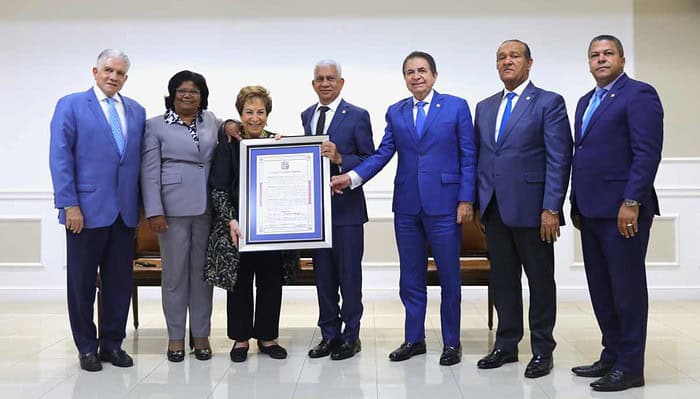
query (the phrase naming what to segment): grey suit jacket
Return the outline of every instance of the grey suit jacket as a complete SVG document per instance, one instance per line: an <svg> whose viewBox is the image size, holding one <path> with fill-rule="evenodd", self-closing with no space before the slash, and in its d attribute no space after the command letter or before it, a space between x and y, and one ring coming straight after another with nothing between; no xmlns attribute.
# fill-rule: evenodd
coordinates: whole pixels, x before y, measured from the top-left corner
<svg viewBox="0 0 700 399"><path fill-rule="evenodd" d="M217 133L222 122L209 111L201 112L202 120L197 122L197 130L200 146L199 151L187 127L177 124L166 124L162 114L147 120L142 146L141 185L146 218L159 215L172 216L189 216L200 215L208 211L208 176L217 142Z"/></svg>

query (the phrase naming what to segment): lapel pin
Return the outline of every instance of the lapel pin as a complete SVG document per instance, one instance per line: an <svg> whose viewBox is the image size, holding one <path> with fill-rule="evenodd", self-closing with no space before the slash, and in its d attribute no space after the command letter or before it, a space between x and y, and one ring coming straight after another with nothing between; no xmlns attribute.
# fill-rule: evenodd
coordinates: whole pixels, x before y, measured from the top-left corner
<svg viewBox="0 0 700 399"><path fill-rule="evenodd" d="M438 104L437 102L436 107L439 108L440 106L439 102Z"/></svg>
<svg viewBox="0 0 700 399"><path fill-rule="evenodd" d="M345 114L346 112L346 110L342 110L342 112L340 113Z"/></svg>
<svg viewBox="0 0 700 399"><path fill-rule="evenodd" d="M530 98L532 97L528 96L527 95L526 100L530 100Z"/></svg>
<svg viewBox="0 0 700 399"><path fill-rule="evenodd" d="M615 97L615 95L613 92L610 97L613 98Z"/></svg>

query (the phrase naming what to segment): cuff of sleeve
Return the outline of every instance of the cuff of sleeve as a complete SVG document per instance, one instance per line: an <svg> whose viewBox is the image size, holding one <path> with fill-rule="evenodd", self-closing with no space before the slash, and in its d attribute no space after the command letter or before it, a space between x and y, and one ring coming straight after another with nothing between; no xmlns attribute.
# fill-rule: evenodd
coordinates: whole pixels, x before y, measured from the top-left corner
<svg viewBox="0 0 700 399"><path fill-rule="evenodd" d="M353 172L352 170L347 173L351 180L350 189L353 190L361 185L362 185L363 181L362 177L354 171Z"/></svg>

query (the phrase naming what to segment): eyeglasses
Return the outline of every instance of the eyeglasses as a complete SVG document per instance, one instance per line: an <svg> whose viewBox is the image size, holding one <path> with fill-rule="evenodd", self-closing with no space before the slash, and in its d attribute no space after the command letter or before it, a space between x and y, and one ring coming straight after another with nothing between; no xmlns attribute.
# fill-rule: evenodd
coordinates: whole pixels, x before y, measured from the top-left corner
<svg viewBox="0 0 700 399"><path fill-rule="evenodd" d="M198 90L197 90L177 89L176 92L177 95L184 96L189 94L190 95L194 97L200 96L201 94L202 93Z"/></svg>

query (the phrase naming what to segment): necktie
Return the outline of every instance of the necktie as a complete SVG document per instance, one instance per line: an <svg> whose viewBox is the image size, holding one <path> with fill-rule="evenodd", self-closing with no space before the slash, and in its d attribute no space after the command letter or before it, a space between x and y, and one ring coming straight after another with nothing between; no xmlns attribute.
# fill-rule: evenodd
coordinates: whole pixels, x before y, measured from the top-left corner
<svg viewBox="0 0 700 399"><path fill-rule="evenodd" d="M415 124L416 130L419 138L422 137L426 116L424 109L424 106L428 103L423 101L418 101L416 104L417 110Z"/></svg>
<svg viewBox="0 0 700 399"><path fill-rule="evenodd" d="M516 93L512 92L507 94L507 100L501 121L501 122L496 139L497 143L505 129L507 122L510 117L512 110L512 101L516 94Z"/></svg>
<svg viewBox="0 0 700 399"><path fill-rule="evenodd" d="M122 155L124 151L125 144L125 140L122 132L122 128L120 119L115 106L115 100L112 98L107 98L109 119L110 127L111 125L112 134L118 147L120 155Z"/></svg>
<svg viewBox="0 0 700 399"><path fill-rule="evenodd" d="M591 118L595 111L601 103L603 97L607 91L606 89L600 89L594 94L593 98L585 112L582 123L581 132L581 137L583 138L585 134L586 130Z"/></svg>
<svg viewBox="0 0 700 399"><path fill-rule="evenodd" d="M324 134L326 118L326 113L329 109L329 107L327 106L320 106L318 109L320 114L319 115L318 122L317 122L315 134L318 135L322 135Z"/></svg>

